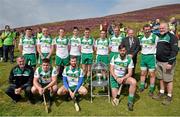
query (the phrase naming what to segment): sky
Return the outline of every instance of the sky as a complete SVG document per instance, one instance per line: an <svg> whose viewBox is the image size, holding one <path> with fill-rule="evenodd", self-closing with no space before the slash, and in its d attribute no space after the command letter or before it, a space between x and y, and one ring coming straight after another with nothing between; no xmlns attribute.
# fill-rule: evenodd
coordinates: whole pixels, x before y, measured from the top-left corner
<svg viewBox="0 0 180 117"><path fill-rule="evenodd" d="M157 6L169 4L180 4L180 0L0 0L0 30L3 29L6 24L10 25L13 28L17 27L33 25L38 24L54 22L67 20L80 19L98 17L115 14L118 14L136 10Z"/></svg>

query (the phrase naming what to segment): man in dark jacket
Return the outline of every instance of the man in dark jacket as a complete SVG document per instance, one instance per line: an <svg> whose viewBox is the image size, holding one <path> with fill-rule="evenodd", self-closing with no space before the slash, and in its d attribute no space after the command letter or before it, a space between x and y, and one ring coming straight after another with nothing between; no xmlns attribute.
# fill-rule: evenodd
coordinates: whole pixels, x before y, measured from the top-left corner
<svg viewBox="0 0 180 117"><path fill-rule="evenodd" d="M134 78L135 72L135 68L137 61L137 55L140 49L140 43L138 38L134 36L134 31L131 29L129 29L128 32L128 36L127 37L123 39L122 44L125 45L127 52L128 55L132 58L134 65L133 73L132 75Z"/></svg>
<svg viewBox="0 0 180 117"><path fill-rule="evenodd" d="M157 96L153 96L153 99L159 100L163 98L165 95L165 89L167 89L167 96L163 102L161 103L165 105L170 104L170 103L172 100L173 81L174 71L175 71L176 57L178 53L178 46L176 37L168 31L168 24L166 23L161 23L160 26L160 31L159 40L157 46L156 58L157 60L157 76L160 81L160 91L158 95Z"/></svg>
<svg viewBox="0 0 180 117"><path fill-rule="evenodd" d="M25 97L26 95L31 102L32 102L32 96L31 92L32 82L34 74L34 72L32 68L30 66L26 65L25 66L25 61L24 57L18 57L17 59L17 63L18 65L13 68L10 73L9 80L10 85L6 91L6 94L13 99L14 102L18 102L21 98L21 93L23 89L25 93Z"/></svg>

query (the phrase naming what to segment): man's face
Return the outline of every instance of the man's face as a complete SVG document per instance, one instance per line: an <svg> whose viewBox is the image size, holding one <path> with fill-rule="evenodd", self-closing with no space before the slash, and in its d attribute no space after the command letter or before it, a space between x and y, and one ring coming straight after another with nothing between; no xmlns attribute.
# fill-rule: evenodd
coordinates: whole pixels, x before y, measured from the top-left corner
<svg viewBox="0 0 180 117"><path fill-rule="evenodd" d="M120 31L119 28L115 27L114 30L115 36L118 36Z"/></svg>
<svg viewBox="0 0 180 117"><path fill-rule="evenodd" d="M134 34L133 30L129 30L128 32L128 36L132 38L134 35Z"/></svg>
<svg viewBox="0 0 180 117"><path fill-rule="evenodd" d="M45 72L47 72L49 69L50 68L50 64L48 63L42 63L42 67Z"/></svg>
<svg viewBox="0 0 180 117"><path fill-rule="evenodd" d="M121 58L122 58L123 60L126 55L126 50L127 49L123 48L119 50Z"/></svg>
<svg viewBox="0 0 180 117"><path fill-rule="evenodd" d="M159 28L160 30L160 34L162 35L166 33L167 31L168 33L168 29L167 25L163 24L161 24Z"/></svg>
<svg viewBox="0 0 180 117"><path fill-rule="evenodd" d="M73 30L73 35L77 36L79 33L80 32L76 29Z"/></svg>
<svg viewBox="0 0 180 117"><path fill-rule="evenodd" d="M31 37L32 35L32 30L26 30L26 35L27 37Z"/></svg>
<svg viewBox="0 0 180 117"><path fill-rule="evenodd" d="M62 37L64 37L65 33L66 32L62 29L59 30L59 35Z"/></svg>
<svg viewBox="0 0 180 117"><path fill-rule="evenodd" d="M89 38L90 34L90 31L89 30L85 30L84 33L85 37L88 38Z"/></svg>
<svg viewBox="0 0 180 117"><path fill-rule="evenodd" d="M105 31L101 31L100 36L101 39L105 39L106 37L106 32Z"/></svg>
<svg viewBox="0 0 180 117"><path fill-rule="evenodd" d="M144 27L144 33L146 37L150 36L151 32L151 27L150 26L148 27Z"/></svg>
<svg viewBox="0 0 180 117"><path fill-rule="evenodd" d="M25 65L25 60L22 58L17 58L17 63L20 68L23 69Z"/></svg>
<svg viewBox="0 0 180 117"><path fill-rule="evenodd" d="M48 29L47 28L43 28L42 31L42 32L44 36L48 36Z"/></svg>
<svg viewBox="0 0 180 117"><path fill-rule="evenodd" d="M5 29L5 31L10 31L10 27L8 26L6 26Z"/></svg>
<svg viewBox="0 0 180 117"><path fill-rule="evenodd" d="M72 59L71 57L70 64L72 67L76 67L76 58L74 58Z"/></svg>

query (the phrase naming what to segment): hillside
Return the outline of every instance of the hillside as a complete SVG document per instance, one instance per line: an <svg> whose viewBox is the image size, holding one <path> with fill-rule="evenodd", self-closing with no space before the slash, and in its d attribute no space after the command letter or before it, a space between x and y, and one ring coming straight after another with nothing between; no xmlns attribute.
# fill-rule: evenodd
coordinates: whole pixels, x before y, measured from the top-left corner
<svg viewBox="0 0 180 117"><path fill-rule="evenodd" d="M71 31L72 27L77 26L81 29L85 28L83 27L88 27L92 29L93 29L96 27L105 20L109 22L115 21L118 22L143 22L156 19L157 18L161 19L162 20L168 21L170 16L174 16L180 14L180 4L175 4L171 5L168 5L155 7L141 10L133 11L134 12L129 12L121 14L116 14L103 17L92 18L86 19L70 20L59 22L49 23L31 26L34 30L35 29L38 27L42 27L44 26L49 27L51 33L53 33L57 31L59 27L63 27L64 28L68 31ZM17 30L21 30L27 27L20 27L22 28L17 28Z"/></svg>

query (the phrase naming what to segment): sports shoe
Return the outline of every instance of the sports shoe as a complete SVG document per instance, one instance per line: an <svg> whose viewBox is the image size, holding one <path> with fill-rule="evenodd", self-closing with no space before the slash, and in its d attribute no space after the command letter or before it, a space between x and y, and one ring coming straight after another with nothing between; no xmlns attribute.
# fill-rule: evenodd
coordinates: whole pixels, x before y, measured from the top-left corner
<svg viewBox="0 0 180 117"><path fill-rule="evenodd" d="M152 99L159 101L163 99L165 96L165 94L163 93L158 93L158 95L154 96L156 95L152 96Z"/></svg>
<svg viewBox="0 0 180 117"><path fill-rule="evenodd" d="M142 93L144 90L144 88L140 88L139 91Z"/></svg>
<svg viewBox="0 0 180 117"><path fill-rule="evenodd" d="M148 95L150 96L148 97L153 97L154 93L150 91L149 91Z"/></svg>
<svg viewBox="0 0 180 117"><path fill-rule="evenodd" d="M129 111L133 111L133 103L128 103L128 109Z"/></svg>
<svg viewBox="0 0 180 117"><path fill-rule="evenodd" d="M165 105L169 105L171 103L172 99L172 97L168 96L163 100L162 104Z"/></svg>

